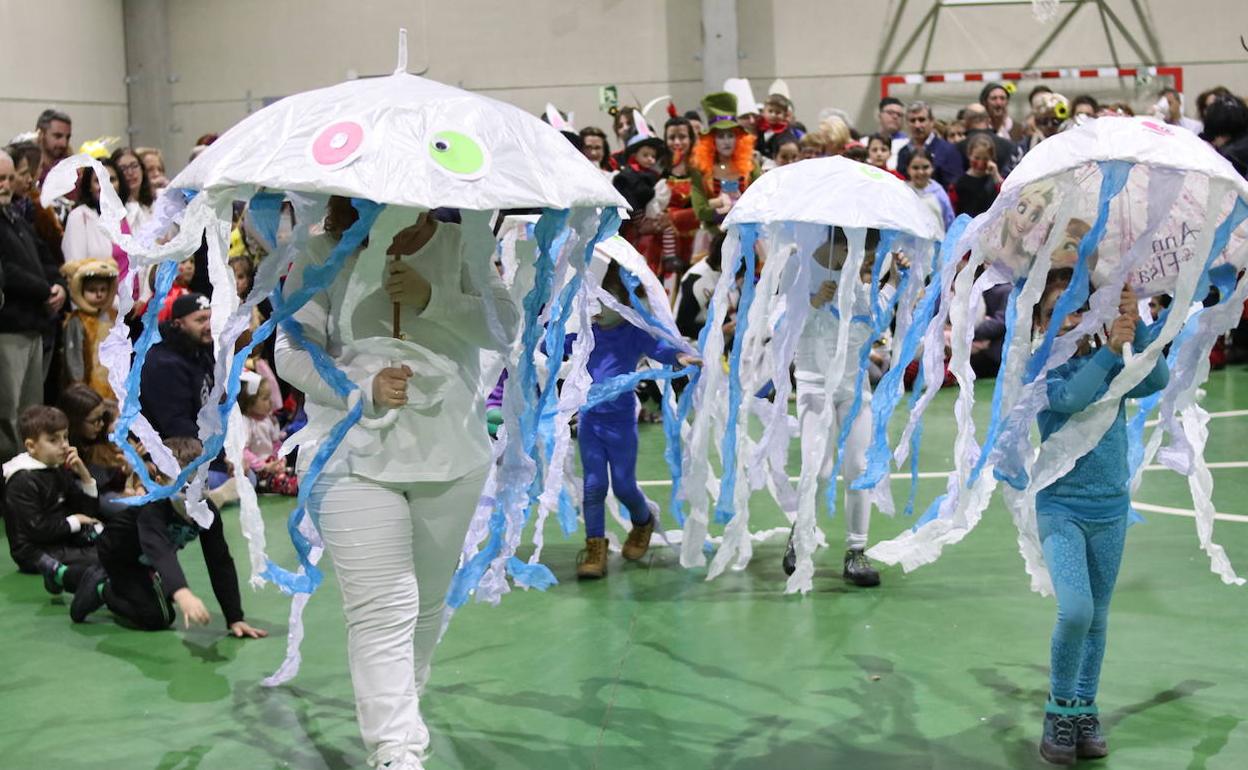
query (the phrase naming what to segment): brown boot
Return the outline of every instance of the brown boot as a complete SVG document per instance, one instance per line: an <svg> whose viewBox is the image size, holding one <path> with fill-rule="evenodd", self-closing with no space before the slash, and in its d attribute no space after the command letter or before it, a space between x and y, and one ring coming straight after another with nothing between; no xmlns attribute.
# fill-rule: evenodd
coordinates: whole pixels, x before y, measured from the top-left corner
<svg viewBox="0 0 1248 770"><path fill-rule="evenodd" d="M586 548L578 555L577 574L578 579L599 579L605 577L607 570L608 542L605 537L599 538L586 538Z"/></svg>
<svg viewBox="0 0 1248 770"><path fill-rule="evenodd" d="M655 525L655 519L653 515L645 525L634 525L629 534L622 548L622 554L624 558L633 561L637 561L643 558L648 550Z"/></svg>

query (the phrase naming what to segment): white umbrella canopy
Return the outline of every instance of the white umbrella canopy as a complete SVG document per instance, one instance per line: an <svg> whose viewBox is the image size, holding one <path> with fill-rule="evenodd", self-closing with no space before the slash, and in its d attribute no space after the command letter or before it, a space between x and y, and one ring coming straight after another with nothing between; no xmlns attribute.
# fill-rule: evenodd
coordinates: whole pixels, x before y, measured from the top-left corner
<svg viewBox="0 0 1248 770"><path fill-rule="evenodd" d="M447 207L477 210L532 207L560 208L628 205L604 176L553 127L509 104L399 71L386 77L355 80L289 96L248 116L223 134L172 181L172 188L211 191L250 188L337 194L420 209Z"/></svg>
<svg viewBox="0 0 1248 770"><path fill-rule="evenodd" d="M799 222L848 228L870 228L901 231L925 240L935 240L941 237L930 211L907 184L889 173L868 165L837 156L830 158L808 159L768 171L748 187L725 220L724 226L747 223Z"/></svg>
<svg viewBox="0 0 1248 770"><path fill-rule="evenodd" d="M1248 200L1248 183L1208 144L1189 131L1149 119L1105 117L1055 135L1033 148L1010 174L992 207L976 219L963 238L983 244L989 264L999 264L1014 278L1025 274L1054 227L1060 228L1052 256L1052 267L1072 266L1078 242L1097 220L1100 206L1107 206L1103 235L1098 244L1096 261L1088 264L1097 284L1109 278L1125 258L1133 264L1126 281L1141 297L1172 290L1181 265L1194 258L1198 235L1208 224L1221 222L1238 199ZM1109 200L1101 198L1106 168L1130 166L1121 192ZM1223 261L1242 241L1243 235L1237 231L1217 261ZM1163 216L1150 224L1150 212Z"/></svg>
<svg viewBox="0 0 1248 770"><path fill-rule="evenodd" d="M1248 197L1248 182L1236 172L1233 166L1207 143L1190 131L1147 118L1107 117L1090 121L1081 126L1060 133L1042 142L1029 151L1002 184L1002 194L1037 180L1091 163L1115 160L1200 173L1212 177L1230 180L1238 187L1241 195Z"/></svg>

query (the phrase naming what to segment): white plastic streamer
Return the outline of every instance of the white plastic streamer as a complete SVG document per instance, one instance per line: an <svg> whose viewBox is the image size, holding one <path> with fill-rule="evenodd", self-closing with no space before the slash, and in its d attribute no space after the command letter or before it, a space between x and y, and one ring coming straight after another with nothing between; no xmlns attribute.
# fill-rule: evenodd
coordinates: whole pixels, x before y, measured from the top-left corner
<svg viewBox="0 0 1248 770"><path fill-rule="evenodd" d="M813 555L817 546L815 527L819 480L829 449L828 443L832 438L836 412L835 398L844 378L848 358L855 292L861 290L860 274L865 251L866 230L861 228L845 229L849 249L841 274L850 278L839 282L835 299L840 317L836 330L836 346L833 357L824 373L823 407L817 419L815 436L811 441L808 457L804 452L798 490L798 511L794 531L794 547L797 559L797 568L786 584L786 592L808 593L813 585Z"/></svg>
<svg viewBox="0 0 1248 770"><path fill-rule="evenodd" d="M727 316L729 292L734 283L736 269L741 260L738 228L729 228L722 246L722 253L727 260L711 299L711 316L707 320L709 331L700 355L705 364L694 395L694 417L684 444L684 466L686 470L684 492L689 509L683 530L680 562L686 568L703 566L706 562L703 546L706 541L709 525L710 494L707 486L711 470L710 448L724 421L726 399L718 397L726 383L726 374L720 364L724 351L724 338L722 328Z"/></svg>

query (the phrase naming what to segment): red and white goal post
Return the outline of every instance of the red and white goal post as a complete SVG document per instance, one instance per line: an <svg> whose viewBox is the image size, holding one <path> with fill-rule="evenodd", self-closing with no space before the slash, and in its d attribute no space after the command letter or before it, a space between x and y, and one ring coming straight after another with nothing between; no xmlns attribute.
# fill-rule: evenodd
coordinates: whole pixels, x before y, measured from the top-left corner
<svg viewBox="0 0 1248 770"><path fill-rule="evenodd" d="M1092 95L1101 104L1121 102L1129 104L1136 114L1149 114L1162 88L1169 86L1183 92L1183 68L1178 66L1143 66L1137 67L1060 68L1050 69L907 74L888 74L880 77L880 97L896 97L904 103L920 100L930 103L937 117L948 120L960 109L977 100L982 87L991 81L1014 85L1015 92L1011 99L1011 112L1016 118L1024 116L1028 108L1026 97L1034 87L1042 84L1071 100L1082 94Z"/></svg>

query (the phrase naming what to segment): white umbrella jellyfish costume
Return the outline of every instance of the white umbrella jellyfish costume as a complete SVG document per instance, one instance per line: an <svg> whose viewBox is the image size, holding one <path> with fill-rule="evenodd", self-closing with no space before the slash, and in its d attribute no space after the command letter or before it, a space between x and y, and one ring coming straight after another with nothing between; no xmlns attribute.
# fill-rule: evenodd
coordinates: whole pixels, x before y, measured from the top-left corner
<svg viewBox="0 0 1248 770"><path fill-rule="evenodd" d="M870 166L838 157L804 161L767 172L744 194L726 220L722 275L712 298L700 346L706 365L698 383L682 395L694 405L677 493L690 508L684 527L681 560L685 567L704 565L712 497L716 522L728 524L707 573L710 580L728 567L743 568L752 555L752 542L789 531L785 528L752 534L749 530L749 495L766 486L787 515L795 521L794 539L798 562L786 591L810 591L818 532L815 522L817 487L833 442L837 444L837 467L831 472L827 497L830 510L835 511L836 477L849 431L864 401L857 397L847 418L837 431L832 396L849 383L862 391L870 347L896 316L898 342L915 323L915 309L933 265L934 242L940 237L929 211L904 181ZM799 487L792 489L786 469L789 443L799 430L788 414L789 371L811 312L810 298L825 276L815 276L815 252L831 240L834 227L844 231L848 247L832 310L840 316L834 355L823 363L824 405L804 442ZM877 286L891 252L907 253L912 264L892 298L884 302L857 279L864 263L868 228L881 232L871 276ZM727 374L717 364L726 348L722 327L740 265L745 265L734 339ZM751 415L761 419L764 433L754 442L747 431ZM865 342L850 345L852 324L866 324ZM755 282L755 246L762 243L766 264ZM886 479L873 497L891 513ZM718 448L723 478L713 478L712 453ZM776 390L770 402L759 393L770 381ZM864 302L871 308L865 318L853 318ZM714 436L723 436L719 447L712 446Z"/></svg>
<svg viewBox="0 0 1248 770"><path fill-rule="evenodd" d="M1248 261L1248 185L1218 153L1191 133L1149 119L1102 118L1047 139L1030 152L1008 178L996 202L961 235L957 253L972 255L952 287L944 286L941 312L928 328L929 342L952 319L952 369L961 389L954 409L959 427L948 490L932 504L914 529L872 548L869 556L910 569L935 560L944 546L958 541L977 525L999 480L1019 532L1019 545L1033 589L1047 594L1053 590L1040 547L1034 506L1036 493L1069 471L1099 441L1114 420L1121 398L1148 375L1168 344L1170 379L1164 390L1142 400L1128 427L1131 490L1137 488L1142 467L1154 459L1189 478L1200 545L1223 582L1241 584L1222 548L1213 542L1212 478L1203 457L1209 416L1196 402L1196 390L1208 375L1208 354L1216 339L1238 323L1248 283L1237 276ZM1149 326L1149 344L1124 356L1126 363L1097 402L1074 416L1037 448L1030 444L1038 413L1047 408L1046 374L1073 356L1079 339L1103 328L1117 315L1120 292L1126 284L1141 298L1164 292L1172 294L1172 306ZM976 301L991 284L1011 283L1001 370L995 385L990 423L981 446L971 417L973 375L968 364ZM1074 278L1056 302L1055 319L1089 304L1078 327L1058 338L1056 323L1033 344L1032 317L1051 268L1073 267ZM1218 290L1217 304L1188 313L1212 287ZM1146 416L1160 408L1160 424L1144 442ZM926 404L921 402L912 413L908 430L918 424ZM868 473L867 483L888 469L881 464Z"/></svg>
<svg viewBox="0 0 1248 770"><path fill-rule="evenodd" d="M212 519L202 496L207 463L225 447L242 480L242 418L234 404L245 359L279 327L310 354L317 371L341 401L340 409L309 407L309 426L296 440L312 458L288 526L300 561L296 572L284 570L265 556L263 526L253 490L242 483L242 524L249 541L252 583L272 582L294 596L287 660L267 684L284 682L298 672L302 607L320 582L321 539L304 509L315 478L336 453L366 453L402 415L396 409L375 420L367 419L358 382L384 366L406 361L417 373L408 389L410 407L433 407L452 388L466 387L455 379L455 363L392 336L352 339L347 318L343 354L336 360L306 338L293 315L314 296L331 286L342 267L371 234L380 247L363 249L350 280L347 303L379 289L389 237L426 211L443 206L460 210L463 254L476 256L465 266L481 296L481 312L517 383L534 383L533 354L541 334L540 314L555 311L551 326L562 328L573 309L582 310L585 302L584 269L595 243L615 232L622 200L596 169L556 130L511 105L407 74L405 34L401 34L399 65L392 76L352 81L290 96L245 118L224 134L171 182L154 226L132 238L119 233L121 204L104 184L101 223L129 254L133 265L159 264L156 287L132 363L123 324L114 329L102 353L123 408L114 439L122 445L130 429L138 434L160 468L176 482L162 488L145 478L150 492L135 503L171 496L189 481L188 504L202 525ZM182 470L139 411L137 387L145 355L158 338L155 315L174 278L177 262L195 251L207 240L217 369L214 389L198 418L205 453ZM516 389L505 410L510 440L492 472L489 485L497 498L484 549L464 565L455 582L461 592L471 591L485 572L502 570L495 558L505 534L526 516L535 469L536 411L544 407ZM503 325L488 286L494 242L489 221L502 208L542 208L536 231L536 277L523 302L524 319L518 341ZM249 203L252 221L269 242L270 256L261 263L250 295L240 302L225 257L234 201ZM359 215L321 265L305 270L299 290L283 294L278 283L307 246L332 194L350 198ZM234 343L247 328L253 307L270 297L275 312L238 354ZM288 242L277 244L278 215L284 200L294 205L296 228ZM92 161L77 155L52 171L53 189L72 183L74 169ZM538 564L515 577L522 585L545 585L550 571ZM130 309L132 270L118 287L122 313ZM160 246L155 241L175 223L177 236ZM469 385L483 398L491 383ZM144 464L130 457L142 476Z"/></svg>

